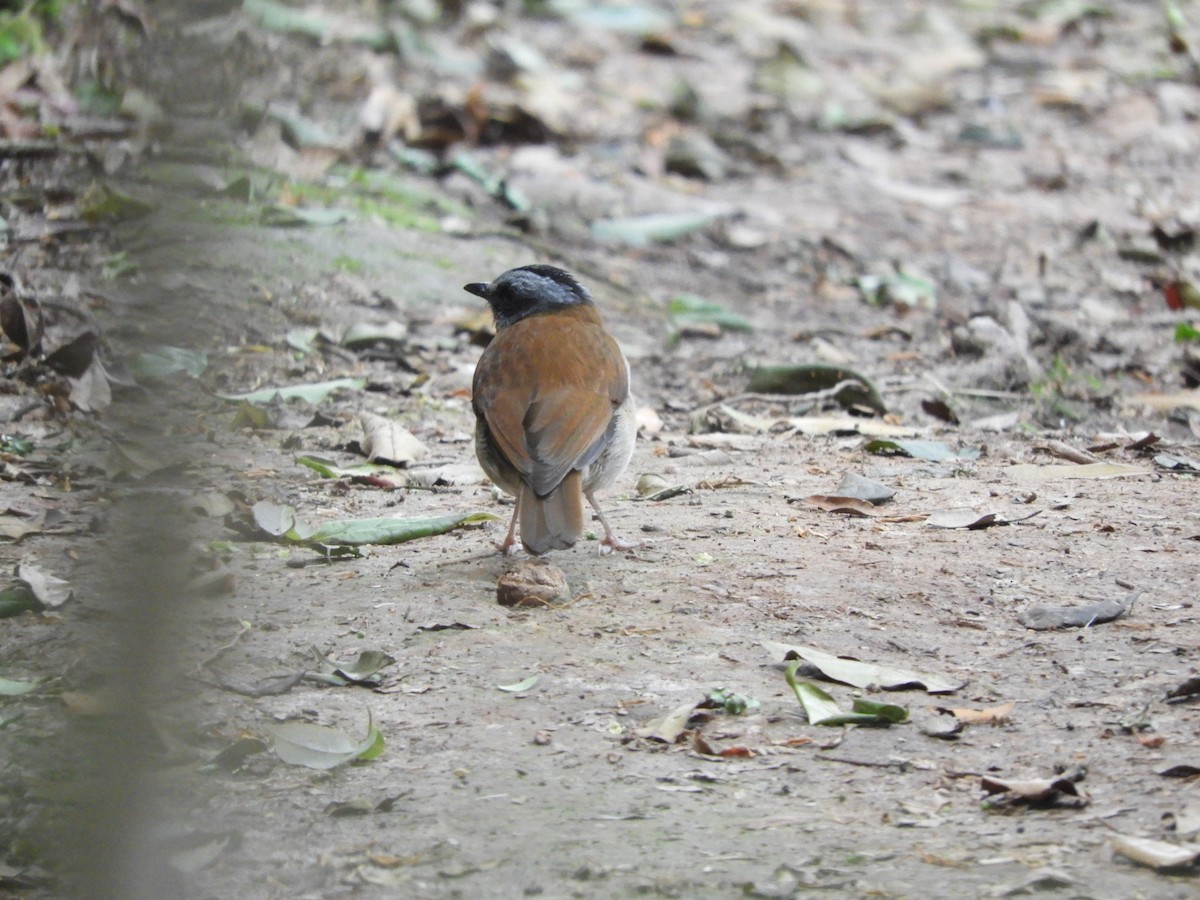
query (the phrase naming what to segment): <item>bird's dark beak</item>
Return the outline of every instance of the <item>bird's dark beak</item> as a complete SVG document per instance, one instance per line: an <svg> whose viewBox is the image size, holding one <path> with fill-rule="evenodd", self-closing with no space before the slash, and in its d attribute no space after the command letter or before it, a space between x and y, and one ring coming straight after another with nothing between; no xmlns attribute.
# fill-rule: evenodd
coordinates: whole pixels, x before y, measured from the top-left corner
<svg viewBox="0 0 1200 900"><path fill-rule="evenodd" d="M471 283L463 286L465 290L486 300L489 295L489 283Z"/></svg>

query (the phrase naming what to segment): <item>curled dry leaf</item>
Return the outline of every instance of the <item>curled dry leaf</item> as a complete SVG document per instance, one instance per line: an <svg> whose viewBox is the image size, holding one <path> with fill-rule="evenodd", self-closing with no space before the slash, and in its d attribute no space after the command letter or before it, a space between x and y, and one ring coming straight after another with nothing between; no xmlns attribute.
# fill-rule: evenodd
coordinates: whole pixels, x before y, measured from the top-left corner
<svg viewBox="0 0 1200 900"><path fill-rule="evenodd" d="M386 144L399 134L403 134L405 141L411 144L420 134L420 123L415 98L390 83L384 82L373 87L359 112L359 124L365 138L371 141Z"/></svg>
<svg viewBox="0 0 1200 900"><path fill-rule="evenodd" d="M1032 518L1040 513L1040 510L1034 510L1022 516L1009 517L996 513L981 513L968 509L949 509L935 512L929 515L925 523L931 527L948 528L964 528L970 530L978 530L999 525L1006 525Z"/></svg>
<svg viewBox="0 0 1200 900"><path fill-rule="evenodd" d="M533 688L538 683L540 676L535 673L515 683L503 684L495 685L499 690L510 693L523 693Z"/></svg>
<svg viewBox="0 0 1200 900"><path fill-rule="evenodd" d="M1133 396L1127 399L1130 405L1147 407L1159 413L1169 413L1178 408L1188 408L1200 410L1200 389L1192 389L1169 394L1153 393L1147 393Z"/></svg>
<svg viewBox="0 0 1200 900"><path fill-rule="evenodd" d="M364 433L362 447L370 462L382 462L398 467L404 467L425 457L428 453L426 446L405 428L398 423L379 415L365 412L360 415L360 420Z"/></svg>
<svg viewBox="0 0 1200 900"><path fill-rule="evenodd" d="M16 283L9 273L0 273L0 328L17 349L6 356L6 359L20 360L28 356L38 356L41 352L41 344L44 331L44 323L40 304L33 298L23 298L18 295Z"/></svg>
<svg viewBox="0 0 1200 900"><path fill-rule="evenodd" d="M877 506L890 501L894 498L896 492L879 482L853 472L846 472L843 477L836 491L836 496L855 498Z"/></svg>
<svg viewBox="0 0 1200 900"><path fill-rule="evenodd" d="M98 339L93 331L85 331L67 343L59 347L46 357L45 365L61 375L76 379L82 378L92 365L98 345Z"/></svg>
<svg viewBox="0 0 1200 900"><path fill-rule="evenodd" d="M994 802L1009 803L1051 804L1061 802L1067 805L1083 806L1090 802L1089 796L1076 785L1082 779L1084 773L1080 770L1075 770L1056 777L1039 779L1003 779L984 776L981 780L981 787L990 795L1002 795Z"/></svg>
<svg viewBox="0 0 1200 900"><path fill-rule="evenodd" d="M1170 869L1196 865L1200 860L1200 844L1193 843L1183 844L1174 844L1158 840L1118 834L1109 839L1115 853L1141 865L1157 869Z"/></svg>
<svg viewBox="0 0 1200 900"><path fill-rule="evenodd" d="M100 412L112 404L112 395L108 375L99 358L95 357L84 373L79 378L68 378L70 386L69 400L74 407L82 412Z"/></svg>
<svg viewBox="0 0 1200 900"><path fill-rule="evenodd" d="M957 708L937 707L937 712L954 716L957 720L966 724L985 724L998 725L1007 722L1009 717L1015 706L1015 702L1011 701L1001 705L979 710L967 708Z"/></svg>
<svg viewBox="0 0 1200 900"><path fill-rule="evenodd" d="M942 421L956 425L960 423L958 417L951 407L944 401L939 399L926 399L921 401L922 410L929 415Z"/></svg>
<svg viewBox="0 0 1200 900"><path fill-rule="evenodd" d="M330 769L348 762L356 758L371 759L378 755L382 748L383 738L373 722L369 722L367 734L361 740L337 729L305 722L291 722L280 725L268 726L264 729L272 738L275 752L286 763L322 770Z"/></svg>
<svg viewBox="0 0 1200 900"><path fill-rule="evenodd" d="M913 721L920 733L928 737L943 740L956 740L964 731L964 723L956 718L943 715L933 715L926 713L914 716Z"/></svg>
<svg viewBox="0 0 1200 900"><path fill-rule="evenodd" d="M803 659L817 667L826 678L862 688L874 685L889 690L913 687L923 687L928 693L948 693L960 689L966 682L945 675L911 670L836 656L812 647L765 641L761 645L772 655L785 660Z"/></svg>
<svg viewBox="0 0 1200 900"><path fill-rule="evenodd" d="M1174 762L1156 771L1159 776L1173 778L1190 779L1200 775L1200 761L1186 762ZM1139 734L1139 739L1143 736Z"/></svg>
<svg viewBox="0 0 1200 900"><path fill-rule="evenodd" d="M823 495L811 495L802 501L807 505L828 512L842 514L854 517L872 517L880 514L870 502L852 497Z"/></svg>
<svg viewBox="0 0 1200 900"><path fill-rule="evenodd" d="M711 713L697 709L697 703L689 703L678 707L663 717L658 718L635 730L635 734L641 737L668 744L673 744L686 732L689 725L694 716L702 716L706 719L711 717Z"/></svg>
<svg viewBox="0 0 1200 900"><path fill-rule="evenodd" d="M17 577L27 585L35 597L44 607L53 608L60 606L72 597L73 589L67 580L57 577L33 565L23 563L17 566L16 573Z"/></svg>
<svg viewBox="0 0 1200 900"><path fill-rule="evenodd" d="M1194 696L1200 693L1200 676L1193 676L1185 680L1166 694L1167 701L1180 701Z"/></svg>

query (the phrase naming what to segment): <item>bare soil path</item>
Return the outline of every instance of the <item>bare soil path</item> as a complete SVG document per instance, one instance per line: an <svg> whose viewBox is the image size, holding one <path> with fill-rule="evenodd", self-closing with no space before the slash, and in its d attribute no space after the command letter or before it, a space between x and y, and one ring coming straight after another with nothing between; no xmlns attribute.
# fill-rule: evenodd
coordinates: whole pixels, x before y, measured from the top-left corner
<svg viewBox="0 0 1200 900"><path fill-rule="evenodd" d="M1197 346L1176 336L1198 313L1166 302L1200 277L1195 187L1200 91L1157 6L1121 2L1071 16L1050 5L817 2L627 7L666 18L643 34L584 17L519 15L481 3L431 24L329 3L324 44L308 42L252 4L164 23L160 48L188 46L240 117L211 116L195 97L178 104L176 138L121 175L122 190L155 200L155 211L118 225L112 239L138 270L104 288L98 316L116 356L166 344L206 352L202 370L122 387L108 412L72 423L75 494L60 479L38 495L95 527L3 545L4 560L51 566L75 587L66 606L0 622L0 677L55 679L0 708L6 762L4 888L17 896L376 897L859 896L1195 897L1195 862L1159 872L1113 850L1120 835L1194 848L1200 825L1196 691L1199 561ZM497 579L527 561L495 554L509 511L473 467L470 377L482 337L481 304L460 287L534 260L569 267L588 285L630 359L645 426L631 468L604 504L618 529L644 541L634 552L598 557L594 538L547 558L570 584L569 603L519 609L496 604ZM859 688L800 669L847 711L856 697L904 706L910 720L887 727L811 725L789 684L781 644L949 679L955 690ZM308 522L491 512L500 520L332 559L263 530L265 501ZM762 398L750 375L761 365L832 366L871 380L887 415L829 396ZM427 455L382 478L324 477L296 460L314 455L342 468L361 463L362 413L382 414L417 436ZM299 722L383 737L382 754L321 770L284 761L280 735ZM381 84L419 101L391 154L354 143L366 98ZM864 516L824 510L807 498L836 495L845 474L870 477L896 493ZM340 661L376 650L393 659L363 686L318 680L314 650ZM1124 603L1119 618L1048 631L1026 625L1035 608ZM318 401L229 402L223 395L357 378ZM383 21L402 34L405 56L363 47L351 28ZM870 449L871 432L904 428L917 456ZM989 795L986 780L1045 780L1045 796ZM691 708L722 687L754 700L745 712ZM414 146L474 160L417 175ZM1001 520L941 529L928 517L962 509ZM628 245L653 213L679 236ZM680 295L697 295L726 313L680 316ZM306 122L337 136L335 154L297 133ZM950 709L993 710L952 734ZM678 491L648 499L642 476ZM350 328L371 328L374 341L342 343ZM525 141L532 121L552 139Z"/></svg>

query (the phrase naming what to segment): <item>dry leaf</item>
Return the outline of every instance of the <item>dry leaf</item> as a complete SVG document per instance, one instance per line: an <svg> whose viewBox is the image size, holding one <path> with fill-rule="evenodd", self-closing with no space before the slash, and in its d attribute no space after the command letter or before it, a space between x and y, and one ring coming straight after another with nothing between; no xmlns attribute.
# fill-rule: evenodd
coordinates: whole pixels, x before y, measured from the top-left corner
<svg viewBox="0 0 1200 900"><path fill-rule="evenodd" d="M1004 473L1017 480L1027 482L1038 482L1059 479L1100 479L1149 474L1146 470L1139 467L1113 463L1094 463L1079 465L1050 465L1042 466L1031 464L1017 464L1006 469Z"/></svg>
<svg viewBox="0 0 1200 900"><path fill-rule="evenodd" d="M1193 865L1200 860L1200 844L1178 844L1126 835L1116 835L1110 839L1110 843L1116 853L1137 863L1157 869L1175 868Z"/></svg>
<svg viewBox="0 0 1200 900"><path fill-rule="evenodd" d="M1078 772L1051 778L1022 780L985 777L981 778L981 786L989 795L1002 794L998 802L1020 802L1042 804L1064 800L1077 805L1086 805L1090 800L1087 794L1077 787L1076 780L1082 777Z"/></svg>
<svg viewBox="0 0 1200 900"><path fill-rule="evenodd" d="M999 706L979 710L967 708L955 708L937 707L937 712L952 715L958 720L967 724L986 724L997 725L1005 723L1015 706L1015 702L1010 701Z"/></svg>
<svg viewBox="0 0 1200 900"><path fill-rule="evenodd" d="M689 703L676 708L665 716L653 720L634 731L638 736L670 744L674 743L686 732L689 721L697 709L697 703Z"/></svg>
<svg viewBox="0 0 1200 900"><path fill-rule="evenodd" d="M359 416L364 433L362 447L370 462L378 461L399 467L404 467L425 457L429 453L424 444L401 425L382 416L364 412Z"/></svg>
<svg viewBox="0 0 1200 900"><path fill-rule="evenodd" d="M874 505L867 501L851 497L826 495L812 495L803 499L804 504L824 511L843 514L856 517L870 517L880 515Z"/></svg>
<svg viewBox="0 0 1200 900"><path fill-rule="evenodd" d="M1168 413L1177 408L1182 407L1200 410L1200 388L1168 394L1156 393L1144 393L1127 398L1129 403L1148 407L1157 412Z"/></svg>

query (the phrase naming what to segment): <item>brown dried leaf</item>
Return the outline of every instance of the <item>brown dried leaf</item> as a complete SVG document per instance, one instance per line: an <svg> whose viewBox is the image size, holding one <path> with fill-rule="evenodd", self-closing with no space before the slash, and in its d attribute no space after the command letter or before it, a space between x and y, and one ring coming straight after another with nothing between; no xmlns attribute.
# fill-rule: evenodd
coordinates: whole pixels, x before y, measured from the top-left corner
<svg viewBox="0 0 1200 900"><path fill-rule="evenodd" d="M634 733L641 737L669 744L675 743L687 730L689 722L697 709L697 703L689 703L678 707L666 715L648 722L640 728L636 729Z"/></svg>
<svg viewBox="0 0 1200 900"><path fill-rule="evenodd" d="M952 715L961 722L968 724L985 724L998 725L1008 721L1008 718L1015 706L1015 702L1010 701L999 706L979 710L967 708L958 708L936 707L939 713Z"/></svg>
<svg viewBox="0 0 1200 900"><path fill-rule="evenodd" d="M1038 804L1052 803L1061 800L1069 800L1081 806L1091 801L1088 795L1077 787L1075 775L1064 775L1051 778L1022 780L1012 779L1002 779L985 776L981 778L981 786L989 795L1000 794L1006 795L1000 798L1001 802L1020 802Z"/></svg>
<svg viewBox="0 0 1200 900"><path fill-rule="evenodd" d="M880 515L877 509L869 502L851 497L828 495L812 495L803 499L804 504L824 511L843 514L855 517L870 517Z"/></svg>
<svg viewBox="0 0 1200 900"><path fill-rule="evenodd" d="M5 358L18 360L30 356L38 356L41 352L41 343L44 332L44 324L41 308L35 298L22 298L17 293L16 286L12 276L7 273L0 273L0 327L8 338L17 346L17 350L10 354Z"/></svg>
<svg viewBox="0 0 1200 900"><path fill-rule="evenodd" d="M404 467L425 457L428 453L426 446L410 432L398 423L379 415L365 412L360 415L360 420L364 433L362 448L371 462L380 462L399 467Z"/></svg>

